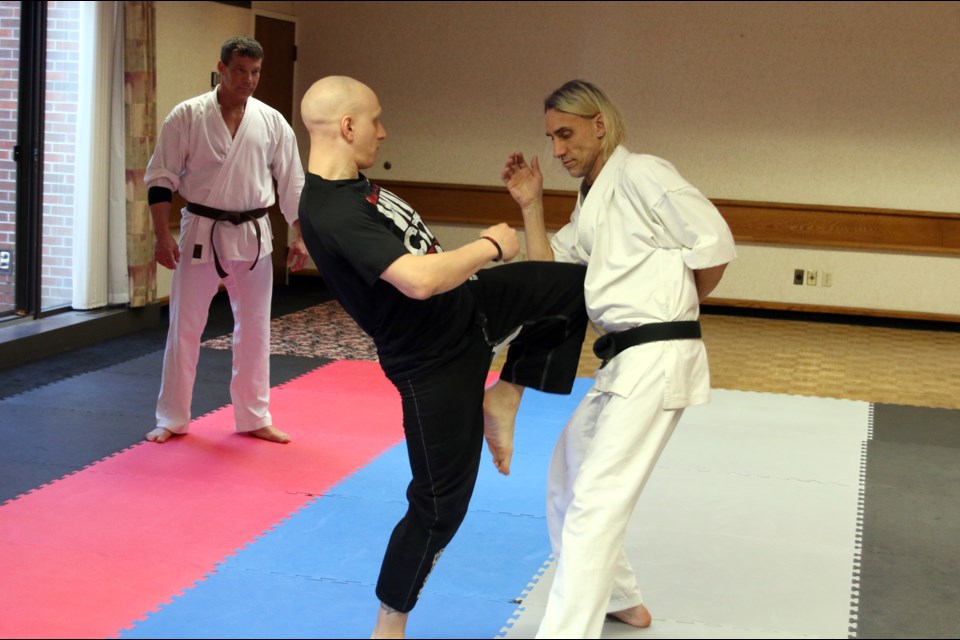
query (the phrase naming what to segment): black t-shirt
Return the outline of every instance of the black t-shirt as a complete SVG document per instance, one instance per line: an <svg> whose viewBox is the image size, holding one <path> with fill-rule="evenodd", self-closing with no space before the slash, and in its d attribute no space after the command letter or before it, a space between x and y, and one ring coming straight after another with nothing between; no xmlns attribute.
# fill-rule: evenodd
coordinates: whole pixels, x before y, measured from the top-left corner
<svg viewBox="0 0 960 640"><path fill-rule="evenodd" d="M299 218L304 241L325 282L346 311L374 341L384 371L390 376L414 374L454 358L464 349L474 320L474 300L464 285L422 301L409 298L379 276L396 260L406 254L423 255L442 251L436 239L412 207L394 194L371 183L362 174L358 179L329 181L307 172L299 208Z"/></svg>

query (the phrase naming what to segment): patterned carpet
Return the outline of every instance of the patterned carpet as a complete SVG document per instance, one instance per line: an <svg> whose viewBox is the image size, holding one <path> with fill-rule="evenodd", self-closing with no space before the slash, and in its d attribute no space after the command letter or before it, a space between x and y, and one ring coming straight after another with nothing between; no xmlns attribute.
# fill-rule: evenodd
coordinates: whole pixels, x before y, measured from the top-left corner
<svg viewBox="0 0 960 640"><path fill-rule="evenodd" d="M271 322L271 353L275 355L287 355L303 357L323 357L335 360L357 360L378 361L376 350L372 341L345 312L337 302L331 301L282 316ZM230 349L232 344L232 333L203 342L203 346L218 349Z"/></svg>

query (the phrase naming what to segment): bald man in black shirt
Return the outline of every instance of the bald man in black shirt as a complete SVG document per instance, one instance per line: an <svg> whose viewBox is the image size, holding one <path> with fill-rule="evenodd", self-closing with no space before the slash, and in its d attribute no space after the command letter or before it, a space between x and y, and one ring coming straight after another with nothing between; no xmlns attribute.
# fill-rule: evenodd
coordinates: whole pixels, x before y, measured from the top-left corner
<svg viewBox="0 0 960 640"><path fill-rule="evenodd" d="M509 262L520 251L515 231L504 223L488 227L475 242L445 253L415 210L394 194L370 182L361 172L373 165L385 134L378 99L369 87L351 78L332 76L317 81L305 94L300 111L311 137L310 158L299 213L304 242L332 292L344 308L375 341L382 369L400 393L412 480L407 491L409 510L397 525L388 544L376 591L381 602L373 637L403 637L407 619L434 564L461 524L475 484L485 436L499 471L508 475L512 451L513 423L525 387L553 393L571 392L587 323L583 299L584 267L550 262L524 262L484 269L490 262ZM484 390L495 349L512 338L499 382Z"/></svg>

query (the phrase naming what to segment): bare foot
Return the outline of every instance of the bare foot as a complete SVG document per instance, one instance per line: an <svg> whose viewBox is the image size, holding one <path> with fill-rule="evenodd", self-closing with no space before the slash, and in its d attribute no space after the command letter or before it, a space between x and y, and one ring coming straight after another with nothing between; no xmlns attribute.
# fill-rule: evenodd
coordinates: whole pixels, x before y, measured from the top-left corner
<svg viewBox="0 0 960 640"><path fill-rule="evenodd" d="M286 444L290 442L291 438L285 433L269 425L246 433L248 435L269 441Z"/></svg>
<svg viewBox="0 0 960 640"><path fill-rule="evenodd" d="M405 638L405 627L409 614L398 611L382 603L381 603L373 632L370 638Z"/></svg>
<svg viewBox="0 0 960 640"><path fill-rule="evenodd" d="M493 456L493 461L498 471L504 475L509 475L513 449L515 421L524 387L498 379L495 384L486 390L483 403L484 423L484 435L489 449Z"/></svg>
<svg viewBox="0 0 960 640"><path fill-rule="evenodd" d="M642 628L649 627L653 619L644 604L640 604L632 608L616 612L609 613L608 616L635 627Z"/></svg>
<svg viewBox="0 0 960 640"><path fill-rule="evenodd" d="M162 427L157 427L146 434L146 440L158 443L163 443L175 435L172 431Z"/></svg>

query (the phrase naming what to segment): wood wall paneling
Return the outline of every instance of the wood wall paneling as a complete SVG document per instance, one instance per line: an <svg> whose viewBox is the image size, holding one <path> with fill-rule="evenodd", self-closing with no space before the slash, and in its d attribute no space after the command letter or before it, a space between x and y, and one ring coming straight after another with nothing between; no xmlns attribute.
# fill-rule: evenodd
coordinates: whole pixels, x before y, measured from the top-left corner
<svg viewBox="0 0 960 640"><path fill-rule="evenodd" d="M916 253L953 255L960 254L960 214L795 204L770 203L715 199L714 203L728 223L737 242L819 248L842 248L869 251L894 251ZM377 182L411 203L428 223L488 225L504 222L514 225L523 225L519 209L504 188L499 187L384 181ZM544 197L545 221L548 229L558 229L567 222L576 202L576 192L546 191Z"/></svg>
<svg viewBox="0 0 960 640"><path fill-rule="evenodd" d="M960 255L960 214L797 204L769 203L714 199L714 203L728 223L737 242L762 245L941 255ZM376 182L408 201L428 223L487 226L502 222L521 227L522 219L518 208L505 189L499 187L391 181ZM798 312L829 313L928 321L960 322L960 317L925 313L770 302L708 298L706 304ZM545 220L548 230L557 230L567 222L576 202L576 192L546 191L544 197Z"/></svg>

